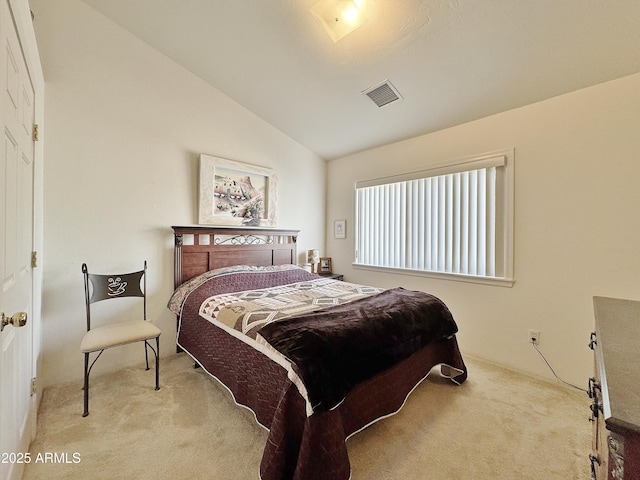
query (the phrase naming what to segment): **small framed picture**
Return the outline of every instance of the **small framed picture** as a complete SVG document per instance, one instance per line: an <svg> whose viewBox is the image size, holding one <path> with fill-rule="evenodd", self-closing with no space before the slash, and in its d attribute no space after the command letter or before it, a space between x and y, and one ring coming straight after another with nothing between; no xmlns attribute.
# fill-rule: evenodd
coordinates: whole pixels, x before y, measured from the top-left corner
<svg viewBox="0 0 640 480"><path fill-rule="evenodd" d="M334 223L334 238L338 239L342 239L346 238L346 220L335 220Z"/></svg>
<svg viewBox="0 0 640 480"><path fill-rule="evenodd" d="M321 257L320 260L319 269L318 273L323 274L331 274L332 272L332 261L330 257Z"/></svg>

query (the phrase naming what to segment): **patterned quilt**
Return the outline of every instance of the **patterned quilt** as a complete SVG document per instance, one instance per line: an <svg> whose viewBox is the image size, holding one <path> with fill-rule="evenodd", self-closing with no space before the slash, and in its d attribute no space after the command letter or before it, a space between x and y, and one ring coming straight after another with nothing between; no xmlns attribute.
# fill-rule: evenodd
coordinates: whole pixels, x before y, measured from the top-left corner
<svg viewBox="0 0 640 480"><path fill-rule="evenodd" d="M399 410L415 387L438 364L450 365L449 371L457 371L456 384L466 380L466 370L454 336L440 342L433 342L410 357L354 387L342 403L328 411L313 412L304 386L297 382L292 367L277 361L277 357L261 343L241 333L242 328L260 320L257 312L262 312L263 327L257 340L269 330L287 329L305 317L346 309L349 295L355 295L355 302L369 303L389 291L334 281L314 275L293 265L272 267L235 266L208 272L190 280L176 289L167 306L179 316L178 345L232 392L235 402L252 410L258 422L270 430L260 467L260 478L267 480L322 480L326 479L345 480L351 478L346 439L366 426ZM313 297L307 304L313 312L298 314L296 308L301 290ZM263 300L258 306L246 307L242 292L259 291L251 295ZM222 324L220 319L228 315L233 327ZM368 338L356 344L363 347L372 345ZM314 294L309 286L315 284L322 288ZM209 319L202 318L201 310L208 310ZM249 310L231 314L235 307ZM237 297L238 302L231 301L227 294ZM328 303L337 307L324 308ZM343 324L344 315L338 311Z"/></svg>
<svg viewBox="0 0 640 480"><path fill-rule="evenodd" d="M230 293L215 295L208 298L202 303L199 314L210 321L216 320L247 335L255 340L259 329L268 324L291 316L303 314L329 307L339 305L363 298L382 292L381 288L360 285L327 278L318 278L314 280L303 281L290 284L256 290Z"/></svg>

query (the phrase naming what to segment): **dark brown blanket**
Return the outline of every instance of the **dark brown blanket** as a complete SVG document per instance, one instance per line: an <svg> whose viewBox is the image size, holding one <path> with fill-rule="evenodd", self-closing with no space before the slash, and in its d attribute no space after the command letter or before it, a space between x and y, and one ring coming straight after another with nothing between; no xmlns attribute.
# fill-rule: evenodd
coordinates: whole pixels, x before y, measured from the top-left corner
<svg viewBox="0 0 640 480"><path fill-rule="evenodd" d="M443 340L457 333L457 326L445 304L437 298L423 292L395 288L369 297L338 306L289 318L265 326L258 332L267 342L288 358L307 389L308 396L314 411L327 411L340 403L352 387L408 357L429 343Z"/></svg>

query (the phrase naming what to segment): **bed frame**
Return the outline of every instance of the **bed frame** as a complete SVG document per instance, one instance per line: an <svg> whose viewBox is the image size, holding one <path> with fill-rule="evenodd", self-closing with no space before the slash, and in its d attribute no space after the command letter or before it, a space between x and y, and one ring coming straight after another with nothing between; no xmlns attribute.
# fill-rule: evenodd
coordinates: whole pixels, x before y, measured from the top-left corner
<svg viewBox="0 0 640 480"><path fill-rule="evenodd" d="M297 264L297 237L300 230L250 227L200 226L173 226L175 243L174 258L174 289L186 281L198 275L217 268L236 265L252 265L261 266L291 264Z"/></svg>
<svg viewBox="0 0 640 480"><path fill-rule="evenodd" d="M260 478L267 480L323 480L327 478L345 480L350 479L351 471L346 444L348 438L372 423L396 412L401 408L411 392L429 373L433 366L442 364L444 374L452 377L459 374L453 382L460 383L466 379L466 369L455 337L429 345L385 371L357 385L339 406L331 410L306 415L306 404L284 368L253 347L222 331L221 335L203 328L209 322L196 318L194 324L188 327L199 334L190 336L189 349L210 375L217 379L233 394L235 402L250 409L259 423L270 431L260 465ZM241 264L266 266L297 263L297 230L257 228L193 226L174 226L175 246L175 287L196 276L212 269ZM205 337L215 335L216 347L210 351Z"/></svg>

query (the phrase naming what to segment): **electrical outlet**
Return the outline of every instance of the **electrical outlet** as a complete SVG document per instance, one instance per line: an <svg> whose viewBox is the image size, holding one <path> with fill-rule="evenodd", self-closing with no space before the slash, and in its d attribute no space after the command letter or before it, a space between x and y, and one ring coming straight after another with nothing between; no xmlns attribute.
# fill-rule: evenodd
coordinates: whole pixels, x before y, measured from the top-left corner
<svg viewBox="0 0 640 480"><path fill-rule="evenodd" d="M529 330L528 333L528 339L529 343L540 345L540 331L533 330Z"/></svg>

